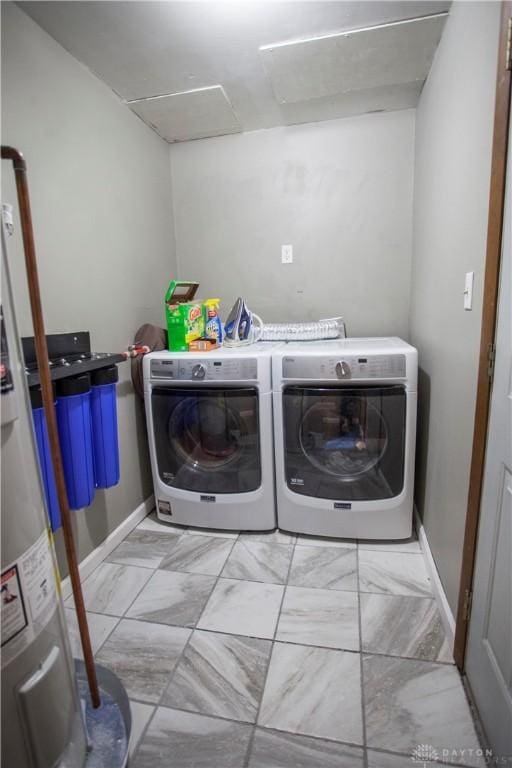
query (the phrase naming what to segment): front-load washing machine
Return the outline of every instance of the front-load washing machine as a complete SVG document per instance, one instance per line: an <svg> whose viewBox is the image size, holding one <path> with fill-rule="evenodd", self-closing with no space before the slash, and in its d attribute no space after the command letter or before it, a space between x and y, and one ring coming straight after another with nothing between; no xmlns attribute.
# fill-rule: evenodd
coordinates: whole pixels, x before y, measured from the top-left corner
<svg viewBox="0 0 512 768"><path fill-rule="evenodd" d="M350 338L336 341L292 343L279 347L273 357L273 388L278 526L288 531L336 537L366 539L398 539L410 537L412 528L413 488L417 399L417 350L399 338Z"/></svg>
<svg viewBox="0 0 512 768"><path fill-rule="evenodd" d="M238 530L268 530L276 528L274 481L271 370L271 353L278 345L271 343L257 343L245 347L220 349L207 353L154 352L145 356L143 366L146 415L157 514L160 519L179 524L202 527Z"/></svg>

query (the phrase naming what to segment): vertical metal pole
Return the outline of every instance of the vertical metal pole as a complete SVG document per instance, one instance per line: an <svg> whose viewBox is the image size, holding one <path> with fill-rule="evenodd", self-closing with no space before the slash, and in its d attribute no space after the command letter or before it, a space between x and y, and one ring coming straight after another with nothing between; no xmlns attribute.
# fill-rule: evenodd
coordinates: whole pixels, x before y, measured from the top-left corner
<svg viewBox="0 0 512 768"><path fill-rule="evenodd" d="M93 707L98 708L101 703L80 578L63 469L53 396L39 284L25 160L20 152L12 147L1 146L1 158L12 160L16 182L24 248L26 270L34 332L35 346L43 403L46 418L60 511L67 559L90 693Z"/></svg>

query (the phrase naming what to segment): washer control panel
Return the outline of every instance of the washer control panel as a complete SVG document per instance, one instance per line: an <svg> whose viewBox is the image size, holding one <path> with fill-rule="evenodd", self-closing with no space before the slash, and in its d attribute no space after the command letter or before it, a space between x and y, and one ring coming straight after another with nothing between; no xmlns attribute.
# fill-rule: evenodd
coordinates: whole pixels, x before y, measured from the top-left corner
<svg viewBox="0 0 512 768"><path fill-rule="evenodd" d="M282 359L282 379L334 380L339 381L377 379L394 379L406 377L406 357L402 354L380 355L342 355L338 356L296 356L287 356Z"/></svg>
<svg viewBox="0 0 512 768"><path fill-rule="evenodd" d="M151 379L194 382L213 381L223 382L235 380L242 381L257 380L257 359L253 358L224 359L208 358L198 358L194 357L190 359L176 358L151 360L150 375Z"/></svg>

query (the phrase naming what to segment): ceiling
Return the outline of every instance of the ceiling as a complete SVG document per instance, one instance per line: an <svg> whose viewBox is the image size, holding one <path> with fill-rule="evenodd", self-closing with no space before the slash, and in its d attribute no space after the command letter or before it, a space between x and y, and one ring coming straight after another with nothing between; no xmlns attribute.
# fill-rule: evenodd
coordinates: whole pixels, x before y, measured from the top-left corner
<svg viewBox="0 0 512 768"><path fill-rule="evenodd" d="M16 3L66 49L117 93L144 121L170 142L328 119L374 111L415 107L441 35L450 2L431 0L384 1L242 0L236 2L132 1L74 2L20 2Z"/></svg>

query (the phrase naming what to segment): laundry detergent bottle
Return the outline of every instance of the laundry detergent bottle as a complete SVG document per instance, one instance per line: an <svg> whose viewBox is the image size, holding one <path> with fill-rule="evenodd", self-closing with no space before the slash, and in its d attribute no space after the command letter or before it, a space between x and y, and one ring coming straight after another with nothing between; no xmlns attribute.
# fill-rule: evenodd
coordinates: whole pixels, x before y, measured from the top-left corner
<svg viewBox="0 0 512 768"><path fill-rule="evenodd" d="M205 336L208 338L213 339L219 344L221 344L223 339L222 329L222 325L219 313L220 299L215 298L205 300L203 304L204 308L205 332Z"/></svg>

